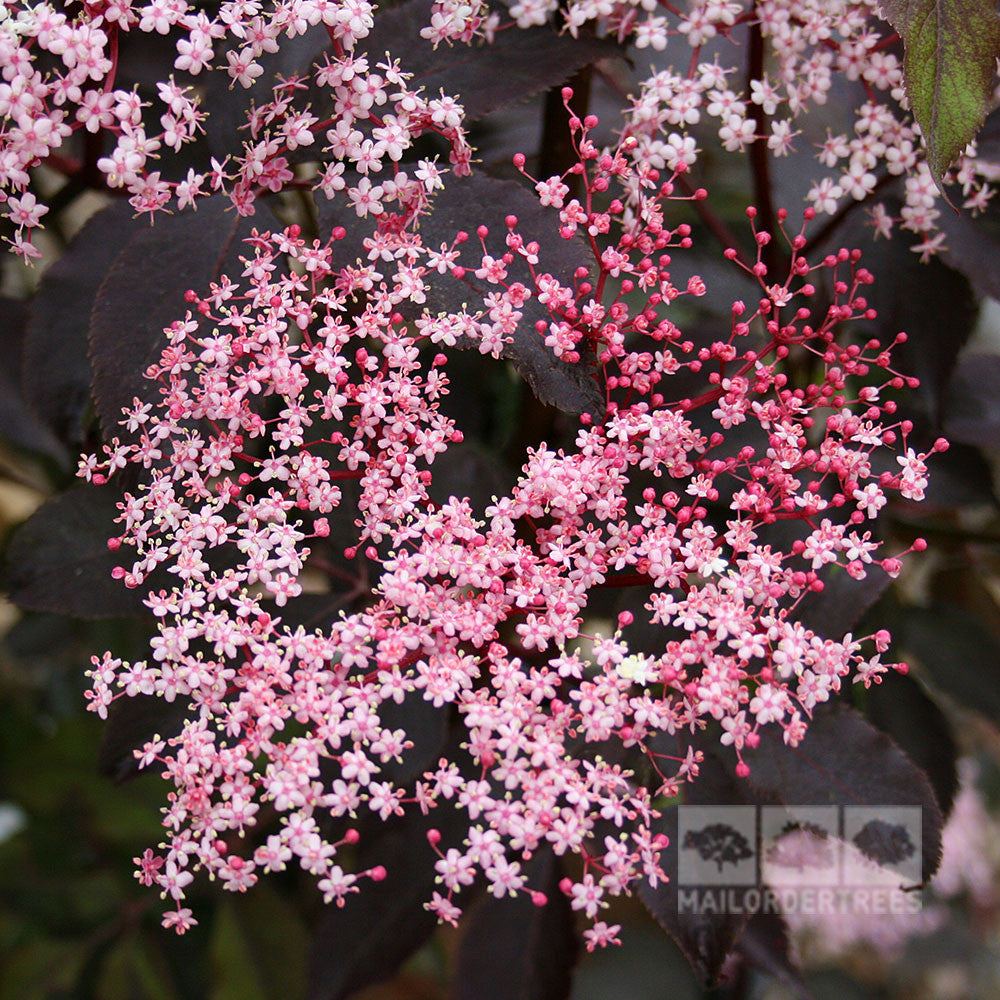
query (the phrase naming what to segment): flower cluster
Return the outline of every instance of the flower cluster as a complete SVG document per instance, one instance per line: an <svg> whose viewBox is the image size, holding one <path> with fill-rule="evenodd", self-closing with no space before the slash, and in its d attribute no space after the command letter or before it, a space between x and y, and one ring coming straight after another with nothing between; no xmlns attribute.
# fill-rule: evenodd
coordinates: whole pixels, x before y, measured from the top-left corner
<svg viewBox="0 0 1000 1000"><path fill-rule="evenodd" d="M0 204L15 226L12 248L27 259L39 256L30 236L49 210L33 189L30 171L41 162L71 177L84 167L70 147L75 132L110 133L115 143L95 164L111 189L124 189L137 213L150 213L193 204L201 197L226 188L239 212L250 215L257 196L299 184L348 200L362 217L398 205L404 218L419 211L444 170L433 157L421 161L410 176L399 163L418 137L432 131L444 136L455 173L467 173L472 156L462 130L462 108L451 96L427 97L391 57L377 65L356 49L374 24L370 0L226 0L214 15L186 0L96 0L72 15L49 3L5 5L0 17L0 114L6 123L0 134ZM825 171L808 194L819 213L832 213L850 199L867 200L893 178L905 179L905 203L896 217L881 202L872 202L872 224L884 235L896 224L920 236L915 248L926 257L942 248L937 189L922 152L919 129L905 109L897 39L878 19L877 0L756 0L691 0L686 10L635 0L610 5L592 0L569 3L561 13L556 0L518 0L503 17L483 4L443 0L432 5L430 22L421 33L430 44L490 42L498 30L539 25L558 15L573 34L585 23L640 48L666 49L672 36L692 49L685 71L662 70L643 83L629 113L625 134L638 138L632 157L670 171L697 158L696 138L689 131L705 116L716 121L722 146L738 152L757 142L777 157L792 150L802 117L811 105L825 104L837 74L861 88L852 134L828 134L818 154ZM157 166L162 155L179 153L206 125L193 84L209 71L225 72L241 88L265 82L262 59L314 28L321 33L314 60L274 86L269 99L252 108L243 149L170 181ZM118 51L123 36L134 31L174 36L176 76L158 82L156 101L143 100L136 85L118 86ZM962 189L964 208L979 212L992 197L1000 166L978 159L972 145L949 175ZM725 65L736 47L717 44L747 30L757 34L749 72ZM306 149L311 166L293 170ZM764 69L763 44L774 56Z"/></svg>
<svg viewBox="0 0 1000 1000"><path fill-rule="evenodd" d="M190 311L169 328L161 360L147 372L161 386L158 405L138 400L124 413L122 436L81 462L80 476L99 483L129 468L142 483L125 494L111 548L129 556L116 572L127 587L142 588L159 627L147 662L94 657L90 707L103 716L115 699L144 695L186 706L182 731L157 737L135 752L142 766L158 765L171 785L162 852L141 858L138 876L177 902L165 921L183 931L194 919L182 902L195 870L205 870L236 892L292 862L315 876L325 900L340 903L383 868L351 870L356 829L328 837L330 820L460 812L466 834L451 844L432 828L440 887L428 904L444 921L457 919L459 890L480 878L494 895L533 893L523 863L543 847L582 858L582 871L561 887L590 921L589 946L615 941L617 928L599 919L608 899L662 876L656 806L698 775L699 757L683 734L711 726L744 776L743 752L772 724L792 747L803 738L812 712L848 679L879 682L889 635L819 636L796 620L795 607L831 573L899 572L899 557L883 555L871 530L889 492L921 499L928 455L911 448L891 395L907 381L891 368L890 344L849 342L845 324L872 316L862 294L871 277L848 249L809 263L802 234L754 229L758 259L743 263L760 288L757 302L733 302L728 334L697 345L678 325L680 301L706 293L700 277L673 285L670 254L691 246L690 228L667 222L677 179L631 157L635 139L602 151L589 138L597 119L570 120L579 161L564 177L534 182L565 240L584 238L593 250L592 273L552 274L515 216L509 216L499 256L459 232L452 243L429 248L396 217L366 243L368 261L335 269L336 239L308 244L296 227L251 238L242 275L189 295ZM514 340L533 337L592 378L604 402L581 415L572 446L530 448L512 489L479 511L464 496L430 499L436 461L463 442L462 429L440 409L449 391L449 348L465 346L499 359ZM387 772L414 747L410 734L383 721L390 707L424 700L461 723L455 750L406 783ZM329 538L351 533L352 600L326 629L290 624L305 584L330 575ZM639 588L640 596L609 631L589 617L594 595L612 588ZM403 318L446 282L463 282L473 308ZM788 267L771 274L761 254L772 240L786 243ZM266 814L270 831L255 849L239 838ZM814 375L804 388L792 388L786 370L792 362ZM899 445L899 462L878 472L879 456ZM528 328L521 320L532 304L549 318ZM167 570L173 586L151 589L150 576ZM661 641L639 640L638 626L655 626ZM632 213L614 194L637 190ZM831 305L820 306L819 282L827 282Z"/></svg>
<svg viewBox="0 0 1000 1000"><path fill-rule="evenodd" d="M472 155L462 131L462 108L450 96L429 97L408 85L408 77L391 58L377 66L355 49L373 26L373 6L366 0L289 0L268 5L237 0L220 4L214 17L185 0L155 0L148 4L99 0L73 16L46 2L0 11L0 113L6 124L0 132L0 203L16 228L10 241L15 252L27 259L40 256L30 237L49 209L33 193L30 170L41 163L72 177L84 164L64 152L76 132L111 133L115 144L95 163L110 189L125 189L137 214L185 207L215 191L226 190L241 214L252 214L257 196L303 182L331 198L340 191L361 217L394 204L413 214L440 183L441 168L434 157L420 161L410 177L398 163L420 135L434 131L447 141L456 174L467 172ZM318 41L315 61L300 74L275 83L269 99L252 108L242 150L197 172L192 166L181 181L167 180L155 166L168 151L177 154L204 130L206 115L189 80L226 61L225 70L234 83L249 88L264 72L261 58L314 27L325 29L325 46ZM175 76L157 82L155 102L142 99L138 85L117 88L119 43L129 31L176 35ZM486 32L491 22L464 6L461 19L445 3L435 15L433 39L470 40L472 32ZM320 165L308 179L295 176L289 159L304 147ZM379 184L370 179L384 170L392 176Z"/></svg>
<svg viewBox="0 0 1000 1000"><path fill-rule="evenodd" d="M937 226L939 191L925 160L920 129L909 113L904 89L900 39L879 17L878 0L760 0L750 6L721 0L696 0L670 24L666 14L643 3L618 5L621 33L633 33L636 46L664 50L671 35L681 34L692 51L684 70L663 69L642 83L629 115L625 133L639 139L633 157L672 170L682 163L691 168L698 155L692 129L704 120L711 122L724 149L741 152L755 143L766 145L769 156L782 157L795 150L809 106L826 104L832 92L851 112L853 130L834 134L829 129L816 154L825 171L818 175L806 198L818 213L833 214L852 200L868 201L872 224L878 235L888 236L895 224L919 237L912 248L926 258L943 248L945 236ZM953 166L946 179L961 189L963 208L975 214L983 210L996 191L1000 165L977 157L974 142ZM751 66L727 66L736 49L719 45L716 39L729 38L745 42L748 31ZM571 3L565 17L571 26L599 17L600 3ZM896 216L877 196L893 180L903 180L902 206Z"/></svg>

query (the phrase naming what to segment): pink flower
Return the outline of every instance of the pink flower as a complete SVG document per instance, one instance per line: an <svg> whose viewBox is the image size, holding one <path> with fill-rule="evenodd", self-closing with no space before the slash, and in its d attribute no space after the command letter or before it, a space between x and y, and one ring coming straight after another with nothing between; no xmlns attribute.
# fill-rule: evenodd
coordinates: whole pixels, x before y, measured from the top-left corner
<svg viewBox="0 0 1000 1000"><path fill-rule="evenodd" d="M595 919L609 900L660 874L652 803L698 777L699 758L688 752L668 761L648 750L653 737L710 727L735 760L770 725L792 746L803 740L812 710L851 676L878 681L885 636L819 636L789 616L805 594L821 590L826 566L855 576L899 567L858 525L877 516L887 494L923 495L928 454L917 454L878 388L893 380L890 344L840 350L842 325L867 313L869 274L850 250L809 262L804 234L764 233L750 214L756 258L737 261L757 287L714 341L695 346L680 329L674 301L710 292L702 278L671 279L671 256L691 246L691 227L669 221L686 141L656 150L645 126L606 151L595 146L590 119L573 125L585 192L571 212L559 178L538 182L555 231L577 226L594 238L593 272L560 273L512 216L497 250L481 239L426 247L417 224L428 209L426 184L405 175L326 186L379 224L360 261L345 264L334 239L306 241L297 225L248 240L242 273L191 296L190 310L167 329L160 358L148 371L161 390L159 405L126 407L120 436L80 467L93 482L138 466L143 483L123 496L115 529L116 578L141 591L157 622L149 659L126 664L108 654L92 661L90 707L103 715L116 697L158 697L183 709L184 726L138 752L143 765L159 764L171 789L163 819L169 845L139 869L178 904L199 870L242 893L263 873L295 864L312 876L325 900L342 905L381 869L351 870L355 854L324 834L323 817L460 813L461 832L452 844L430 837L441 887L427 905L444 921L458 919L457 891L479 879L497 896L537 891L524 864L542 847L580 856L583 872L563 891L594 925L588 944L612 943L618 930ZM448 407L450 348L470 345L499 359L513 337L537 336L538 355L571 365L593 356L600 383L571 437L527 450L518 475L482 510L463 494L431 491L446 453L464 444L460 420ZM453 114L347 54L322 74L340 102L324 153L372 172L432 124L450 131ZM229 181L241 211L289 180L288 151L316 125L291 109L297 82L287 80L252 122L243 157L206 175L212 188ZM391 777L418 741L390 717L408 699L440 712L459 747L401 783ZM147 165L161 142L130 123L103 166L151 211L161 210L162 181ZM593 623L593 594L607 587L650 589L650 599L600 634ZM456 312L423 309L431 281L489 284ZM319 590L338 585L327 627L292 626L307 586ZM191 69L208 59L221 25L198 13L186 26ZM814 354L817 372L808 390L788 387L783 354L788 343ZM678 122L694 113L694 89L666 76L654 85ZM228 847L267 814L276 826L247 859ZM334 9L334 35L367 31L367 6ZM648 782L589 746L606 740L650 767ZM726 22L731 4L685 21L692 41ZM900 475L875 475L873 452L903 446ZM834 301L810 322L818 271L831 278ZM785 237L790 264L770 275L763 248ZM638 646L633 626L643 613L663 639ZM533 331L520 326L528 307L544 311ZM798 522L798 542L782 544L784 521ZM165 568L170 583L150 594L150 575ZM645 156L677 162L669 180ZM847 382L870 386L852 403L843 397ZM458 174L466 146L450 132ZM522 3L521 19L548 12Z"/></svg>
<svg viewBox="0 0 1000 1000"><path fill-rule="evenodd" d="M193 918L192 911L188 908L180 908L164 912L161 924L164 928L175 930L177 934L183 935L188 930L198 924L197 920Z"/></svg>
<svg viewBox="0 0 1000 1000"><path fill-rule="evenodd" d="M30 229L39 225L40 220L49 210L47 206L38 204L33 193L27 192L19 198L10 198L7 203L7 214L13 223L18 226L24 226Z"/></svg>

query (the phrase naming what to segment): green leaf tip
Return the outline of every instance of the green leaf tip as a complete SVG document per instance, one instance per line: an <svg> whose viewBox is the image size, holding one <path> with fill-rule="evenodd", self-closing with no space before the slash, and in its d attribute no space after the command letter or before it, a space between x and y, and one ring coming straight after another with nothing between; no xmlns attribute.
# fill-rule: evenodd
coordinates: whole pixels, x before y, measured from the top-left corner
<svg viewBox="0 0 1000 1000"><path fill-rule="evenodd" d="M1000 20L994 0L882 0L883 14L903 40L905 89L914 115L924 136L929 168L940 190L943 174L976 135L988 110L1000 45Z"/></svg>

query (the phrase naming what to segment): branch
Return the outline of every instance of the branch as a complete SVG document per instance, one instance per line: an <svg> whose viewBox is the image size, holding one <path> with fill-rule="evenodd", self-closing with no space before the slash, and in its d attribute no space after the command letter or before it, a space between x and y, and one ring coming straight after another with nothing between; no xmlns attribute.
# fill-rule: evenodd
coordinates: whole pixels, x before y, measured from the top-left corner
<svg viewBox="0 0 1000 1000"><path fill-rule="evenodd" d="M762 248L762 258L771 273L783 272L788 266L782 266L783 253L781 248L773 199L769 152L766 141L770 123L762 105L755 104L751 99L752 92L751 81L763 79L765 47L763 35L759 20L755 20L750 27L746 93L750 116L755 124L755 138L749 149L754 203L757 210L760 228L771 234L771 242Z"/></svg>

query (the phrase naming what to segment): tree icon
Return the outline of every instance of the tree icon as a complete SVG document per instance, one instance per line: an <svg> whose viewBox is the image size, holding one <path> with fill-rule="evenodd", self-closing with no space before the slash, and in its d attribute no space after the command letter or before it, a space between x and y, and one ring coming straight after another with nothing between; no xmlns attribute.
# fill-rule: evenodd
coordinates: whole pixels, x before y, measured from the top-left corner
<svg viewBox="0 0 1000 1000"><path fill-rule="evenodd" d="M874 819L867 822L854 837L852 841L862 854L879 865L890 865L897 864L913 856L917 850L905 826L898 824L892 824L883 820Z"/></svg>
<svg viewBox="0 0 1000 1000"><path fill-rule="evenodd" d="M714 823L697 830L687 831L682 848L696 851L703 861L713 861L720 873L726 864L738 865L740 861L752 857L753 851L744 835L730 825L722 823Z"/></svg>
<svg viewBox="0 0 1000 1000"><path fill-rule="evenodd" d="M819 869L829 869L834 863L834 857L827 830L813 822L792 820L785 824L766 853L767 861L779 867L794 869L802 873L806 868Z"/></svg>

